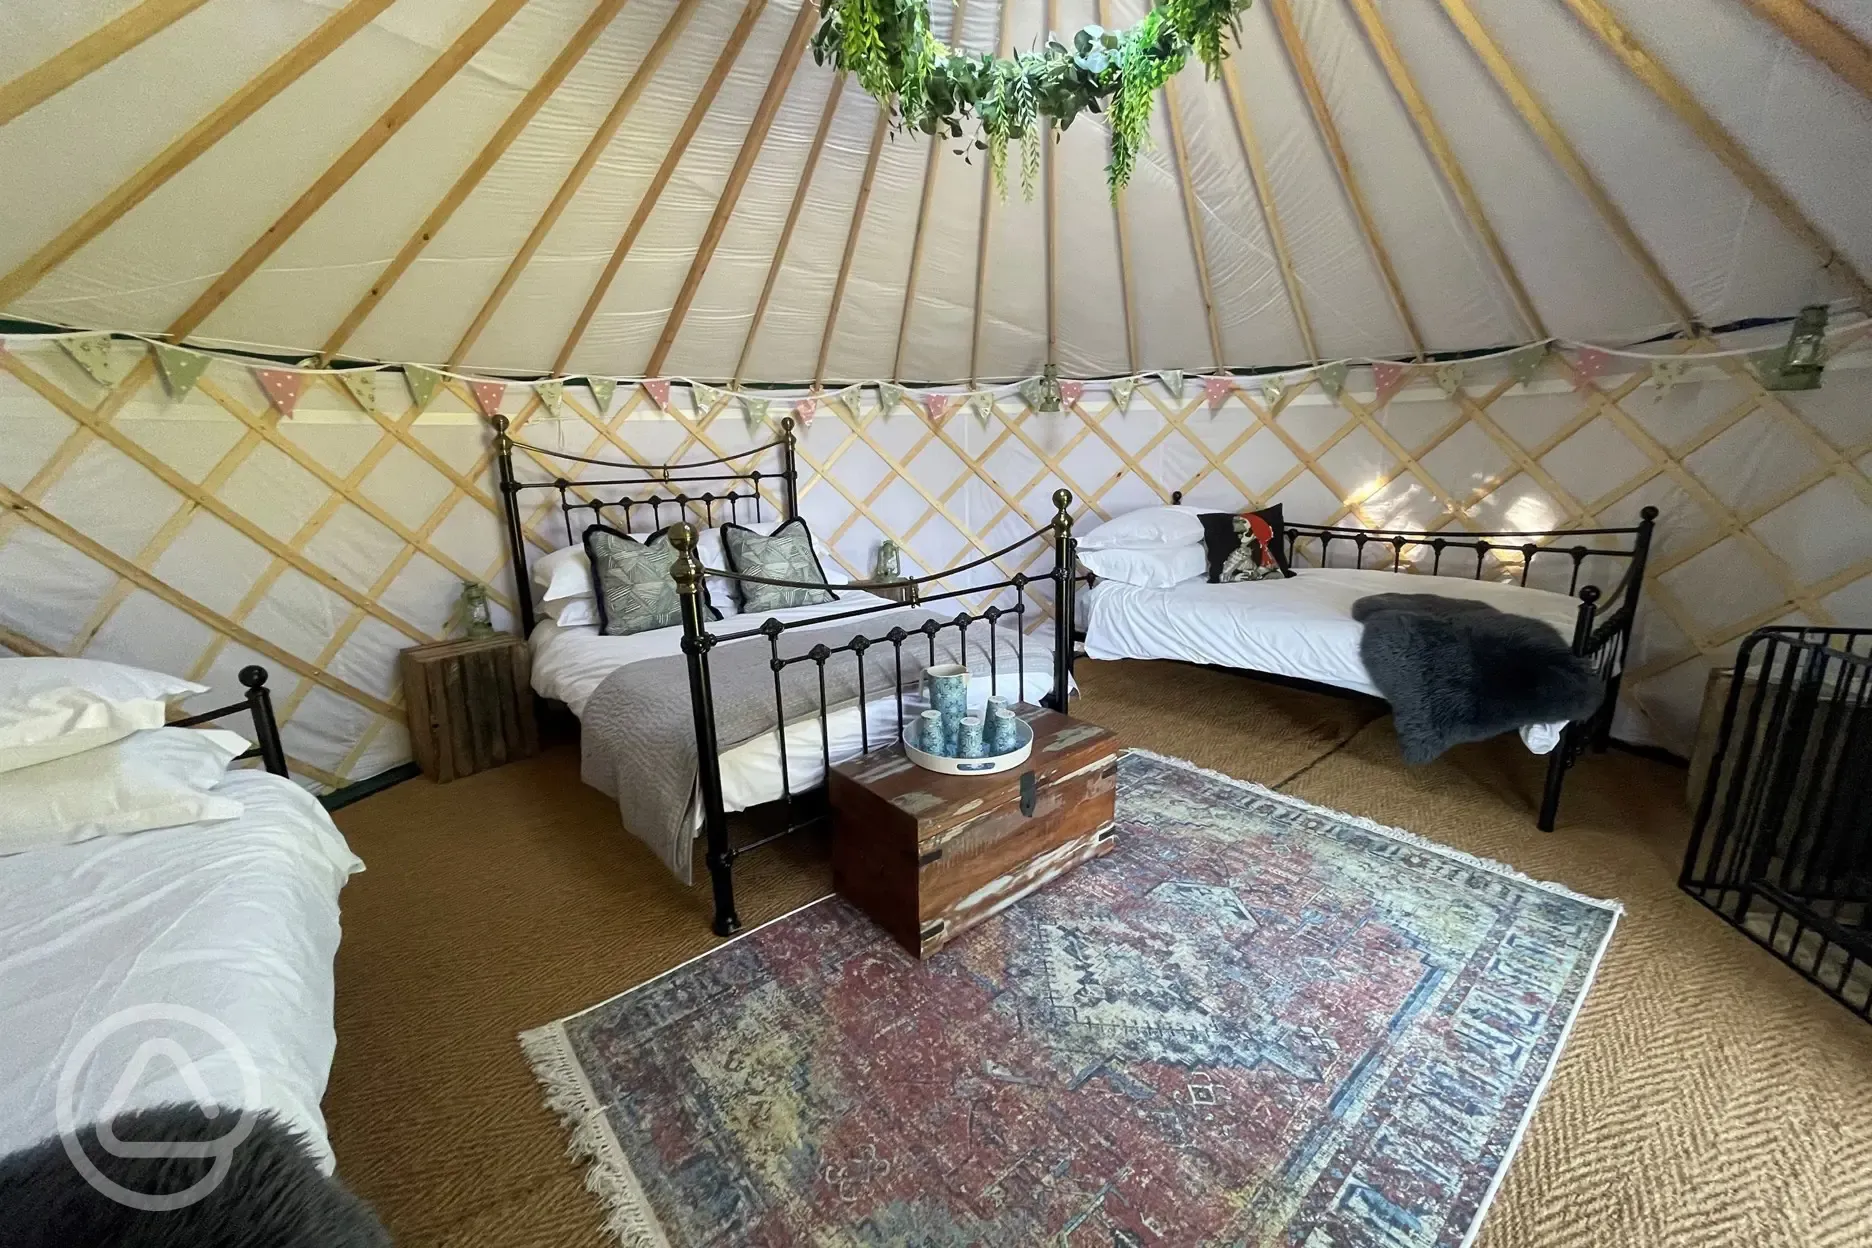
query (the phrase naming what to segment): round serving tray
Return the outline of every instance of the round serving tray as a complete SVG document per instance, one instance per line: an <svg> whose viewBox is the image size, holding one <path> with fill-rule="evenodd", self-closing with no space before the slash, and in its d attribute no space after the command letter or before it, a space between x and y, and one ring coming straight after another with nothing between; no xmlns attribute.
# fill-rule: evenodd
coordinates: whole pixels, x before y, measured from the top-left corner
<svg viewBox="0 0 1872 1248"><path fill-rule="evenodd" d="M1033 729L1026 720L1016 718L1017 744L1013 750L1003 754L976 758L955 758L927 753L910 740L911 732L904 733L903 744L908 757L919 766L938 773L960 775L985 775L1011 770L1026 762L1031 753L1034 737Z"/></svg>

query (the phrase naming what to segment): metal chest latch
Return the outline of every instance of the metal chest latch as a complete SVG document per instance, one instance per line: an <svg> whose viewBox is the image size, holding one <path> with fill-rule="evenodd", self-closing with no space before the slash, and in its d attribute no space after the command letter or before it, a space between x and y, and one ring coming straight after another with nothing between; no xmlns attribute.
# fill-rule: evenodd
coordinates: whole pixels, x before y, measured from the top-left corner
<svg viewBox="0 0 1872 1248"><path fill-rule="evenodd" d="M1036 807L1037 799L1037 782L1036 773L1032 770L1028 770L1020 777L1020 812L1025 817L1031 817Z"/></svg>

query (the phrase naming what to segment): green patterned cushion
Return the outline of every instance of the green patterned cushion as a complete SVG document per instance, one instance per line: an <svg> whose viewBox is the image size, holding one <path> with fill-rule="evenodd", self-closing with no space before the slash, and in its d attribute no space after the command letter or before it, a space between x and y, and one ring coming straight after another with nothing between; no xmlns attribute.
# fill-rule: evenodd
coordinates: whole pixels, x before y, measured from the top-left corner
<svg viewBox="0 0 1872 1248"><path fill-rule="evenodd" d="M592 571L601 635L620 636L681 624L681 603L671 572L678 553L666 540L666 530L655 533L644 543L605 525L592 525L583 536ZM719 619L721 615L705 602L710 619Z"/></svg>
<svg viewBox="0 0 1872 1248"><path fill-rule="evenodd" d="M811 535L803 518L794 518L766 536L732 523L721 527L730 570L741 574L823 585L827 583L813 545ZM751 612L767 611L790 607L818 605L834 601L837 596L827 589L780 587L739 581L743 610Z"/></svg>

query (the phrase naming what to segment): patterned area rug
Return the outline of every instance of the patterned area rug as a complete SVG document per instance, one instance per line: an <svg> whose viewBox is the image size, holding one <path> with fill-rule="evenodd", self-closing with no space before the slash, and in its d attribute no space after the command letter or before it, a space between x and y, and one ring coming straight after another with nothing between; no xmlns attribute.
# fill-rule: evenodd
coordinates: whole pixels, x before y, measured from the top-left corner
<svg viewBox="0 0 1872 1248"><path fill-rule="evenodd" d="M1469 1243L1507 1167L1609 940L1620 910L1374 824L1157 756L1131 750L1121 761L1117 851L1030 897L920 965L838 898L812 904L588 1011L521 1037L620 1240L627 1245L1136 1245L1457 1246Z"/></svg>

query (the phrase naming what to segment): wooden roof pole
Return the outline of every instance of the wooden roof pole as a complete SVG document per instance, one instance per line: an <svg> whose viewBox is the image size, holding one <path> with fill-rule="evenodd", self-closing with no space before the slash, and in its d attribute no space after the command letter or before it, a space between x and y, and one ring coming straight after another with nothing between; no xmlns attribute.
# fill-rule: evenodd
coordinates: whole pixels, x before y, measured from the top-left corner
<svg viewBox="0 0 1872 1248"><path fill-rule="evenodd" d="M1399 317L1418 356L1426 354L1423 336L1403 291L1401 282L1380 236L1303 41L1288 0L1268 0L1281 40L1297 77L1368 248Z"/></svg>
<svg viewBox="0 0 1872 1248"><path fill-rule="evenodd" d="M8 304L42 280L48 273L111 226L388 8L393 0L352 0L174 141L136 173L95 204L78 219L0 279L0 307Z"/></svg>
<svg viewBox="0 0 1872 1248"><path fill-rule="evenodd" d="M1751 195L1771 211L1793 235L1822 259L1822 267L1835 272L1850 285L1863 310L1872 311L1872 286L1782 188L1754 162L1739 142L1701 105L1690 90L1664 67L1600 0L1564 0L1578 19L1641 81L1689 127L1699 140L1723 163Z"/></svg>
<svg viewBox="0 0 1872 1248"><path fill-rule="evenodd" d="M441 200L394 257L327 340L320 355L325 362L333 358L380 303L535 116L625 4L627 0L601 0Z"/></svg>
<svg viewBox="0 0 1872 1248"><path fill-rule="evenodd" d="M829 91L821 118L808 152L789 211L778 239L732 380L738 383L744 375L748 359L762 323L799 218L838 107L846 79L845 74L838 74Z"/></svg>
<svg viewBox="0 0 1872 1248"><path fill-rule="evenodd" d="M178 341L194 331L377 153L397 131L456 75L525 4L527 0L495 0L455 40L304 193L167 328L166 335Z"/></svg>
<svg viewBox="0 0 1872 1248"><path fill-rule="evenodd" d="M1685 332L1694 335L1698 332L1695 313L1635 231L1622 211L1611 199L1482 24L1467 0L1438 0L1442 7L1535 135L1544 143L1555 162L1592 204L1606 226L1653 287Z"/></svg>
<svg viewBox="0 0 1872 1248"><path fill-rule="evenodd" d="M1810 55L1823 63L1867 98L1872 100L1872 48L1848 30L1804 0L1742 0L1747 6Z"/></svg>
<svg viewBox="0 0 1872 1248"><path fill-rule="evenodd" d="M0 126L5 124L144 42L201 6L206 0L145 0L11 81L0 86Z"/></svg>
<svg viewBox="0 0 1872 1248"><path fill-rule="evenodd" d="M1453 149L1421 93L1374 0L1348 0L1365 30L1368 40L1447 185L1458 201L1472 229L1491 257L1497 273L1532 337L1544 339L1551 335L1486 214Z"/></svg>
<svg viewBox="0 0 1872 1248"><path fill-rule="evenodd" d="M1139 368L1134 303L1134 288L1130 258L1130 243L1128 225L1123 203L1123 187L1111 195L1119 256L1119 269L1128 369L1134 372ZM1111 30L1110 0L1097 0L1097 17L1101 26Z"/></svg>
<svg viewBox="0 0 1872 1248"><path fill-rule="evenodd" d="M1200 209L1189 173L1189 160L1181 126L1176 85L1174 78L1164 84L1165 113L1172 141L1172 153L1181 192L1206 320L1214 367L1223 368L1226 364L1201 228Z"/></svg>
<svg viewBox="0 0 1872 1248"><path fill-rule="evenodd" d="M976 254L976 266L968 374L968 383L973 386L976 380L985 297L986 263L989 246L994 177L988 161L984 161L980 216ZM1013 4L1003 0L998 41L998 56L1007 57L1011 51L1010 22Z"/></svg>
<svg viewBox="0 0 1872 1248"><path fill-rule="evenodd" d="M654 375L663 368L707 268L719 243L796 71L805 58L807 42L816 23L818 10L813 4L802 2L765 92L750 123L742 145L693 258L692 263L644 371ZM569 345L562 358L570 353Z"/></svg>
<svg viewBox="0 0 1872 1248"><path fill-rule="evenodd" d="M1042 126L1041 133L1045 144L1042 157L1045 304L1046 314L1046 364L1052 367L1058 367L1058 319L1056 279L1057 267L1057 183L1056 160L1058 143L1050 127ZM1046 0L1045 9L1046 36L1051 38L1058 25L1058 0Z"/></svg>
<svg viewBox="0 0 1872 1248"><path fill-rule="evenodd" d="M930 142L916 225L914 229L912 251L892 368L892 379L901 380L903 356L907 339L907 331L922 266L924 229L933 195L935 175L945 138L941 135L928 136ZM965 23L969 0L956 0L953 21L950 28L950 39L957 38Z"/></svg>
<svg viewBox="0 0 1872 1248"><path fill-rule="evenodd" d="M476 341L593 168L699 6L701 0L681 0L601 123L593 132L580 155L457 344L447 361L450 366L459 364Z"/></svg>
<svg viewBox="0 0 1872 1248"><path fill-rule="evenodd" d="M589 326L629 252L668 183L764 9L766 0L749 0L740 19L722 49L695 102L673 140L665 158L642 197L624 233L601 274L552 366L555 372L564 371L577 344ZM793 72L783 64L783 72Z"/></svg>
<svg viewBox="0 0 1872 1248"><path fill-rule="evenodd" d="M1262 148L1246 109L1244 97L1230 61L1224 61L1222 71L1224 89L1229 101L1244 155L1299 335L1310 359L1318 361L1324 358L1318 347L1293 260L1274 198Z"/></svg>
<svg viewBox="0 0 1872 1248"><path fill-rule="evenodd" d="M822 336L814 372L814 386L822 385L829 352L872 190L884 140L889 129L890 110L880 105L865 166L862 175ZM802 9L809 9L813 6L803 4Z"/></svg>

